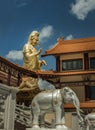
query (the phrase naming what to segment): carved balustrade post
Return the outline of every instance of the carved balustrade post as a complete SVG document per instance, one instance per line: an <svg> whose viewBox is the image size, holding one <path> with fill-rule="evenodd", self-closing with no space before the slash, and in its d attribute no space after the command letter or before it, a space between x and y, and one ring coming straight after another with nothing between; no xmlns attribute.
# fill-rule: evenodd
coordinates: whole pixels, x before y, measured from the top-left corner
<svg viewBox="0 0 95 130"><path fill-rule="evenodd" d="M4 99L4 109L3 113L4 117L3 120L4 124L4 128L2 129L7 130L14 130L14 124L15 112L16 98L16 94L18 91L16 88L7 86L7 85L0 84L0 95L1 93L2 97L6 97L1 99Z"/></svg>

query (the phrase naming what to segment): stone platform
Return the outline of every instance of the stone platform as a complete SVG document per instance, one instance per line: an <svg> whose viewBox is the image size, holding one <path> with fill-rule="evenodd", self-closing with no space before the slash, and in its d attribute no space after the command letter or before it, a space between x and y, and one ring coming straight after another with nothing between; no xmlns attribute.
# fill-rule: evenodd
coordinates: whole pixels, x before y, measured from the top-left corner
<svg viewBox="0 0 95 130"><path fill-rule="evenodd" d="M51 128L26 128L26 130L71 130L71 129L65 126L61 126L63 127Z"/></svg>

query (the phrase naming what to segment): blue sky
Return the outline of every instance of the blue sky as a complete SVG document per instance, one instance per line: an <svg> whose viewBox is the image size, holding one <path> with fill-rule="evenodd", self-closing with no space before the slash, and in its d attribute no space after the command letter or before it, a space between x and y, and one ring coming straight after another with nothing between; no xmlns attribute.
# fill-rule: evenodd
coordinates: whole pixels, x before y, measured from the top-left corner
<svg viewBox="0 0 95 130"><path fill-rule="evenodd" d="M54 46L57 41L57 38L60 37L64 36L65 39L74 39L78 38L95 37L95 0L0 0L0 52L0 56L2 56L15 63L23 66L23 62L22 49L24 45L27 41L28 35L34 30L36 30L40 32L40 41L39 41L42 48L42 52L43 54L45 50L49 49L53 46ZM55 61L54 57L53 57L47 56L49 57L44 57L44 61L45 59L48 65L42 68L46 70L52 69L55 70Z"/></svg>

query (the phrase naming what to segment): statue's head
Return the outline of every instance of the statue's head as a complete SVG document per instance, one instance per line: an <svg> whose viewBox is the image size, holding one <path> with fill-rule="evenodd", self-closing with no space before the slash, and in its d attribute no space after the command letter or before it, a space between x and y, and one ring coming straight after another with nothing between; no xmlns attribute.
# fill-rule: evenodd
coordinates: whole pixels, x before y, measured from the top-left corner
<svg viewBox="0 0 95 130"><path fill-rule="evenodd" d="M32 31L29 36L30 37L39 36L39 32L37 31Z"/></svg>
<svg viewBox="0 0 95 130"><path fill-rule="evenodd" d="M32 31L30 34L28 39L29 43L33 45L34 46L38 43L39 37L39 32L37 31Z"/></svg>

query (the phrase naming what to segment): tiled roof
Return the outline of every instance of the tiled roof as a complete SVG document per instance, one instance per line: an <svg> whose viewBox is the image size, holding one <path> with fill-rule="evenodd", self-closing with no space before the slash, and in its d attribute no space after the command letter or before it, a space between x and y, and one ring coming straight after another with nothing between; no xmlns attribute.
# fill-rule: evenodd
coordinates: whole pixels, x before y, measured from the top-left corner
<svg viewBox="0 0 95 130"><path fill-rule="evenodd" d="M53 55L62 54L71 53L82 52L95 51L95 37L91 37L93 38L84 38L78 39L68 40L64 40L64 38L60 38L57 42L55 46L49 50L46 50L44 55L43 53L42 56Z"/></svg>

